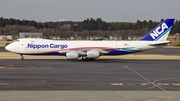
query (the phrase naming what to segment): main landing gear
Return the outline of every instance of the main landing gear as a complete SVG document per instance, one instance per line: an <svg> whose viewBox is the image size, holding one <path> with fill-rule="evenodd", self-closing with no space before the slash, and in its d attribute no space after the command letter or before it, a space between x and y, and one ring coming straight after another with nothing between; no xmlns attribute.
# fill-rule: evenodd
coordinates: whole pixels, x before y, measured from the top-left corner
<svg viewBox="0 0 180 101"><path fill-rule="evenodd" d="M87 57L83 56L82 55L82 59L83 61L87 60Z"/></svg>
<svg viewBox="0 0 180 101"><path fill-rule="evenodd" d="M21 58L21 61L25 61L24 60L23 54L20 54Z"/></svg>
<svg viewBox="0 0 180 101"><path fill-rule="evenodd" d="M95 61L95 58L88 58L85 56L84 55L81 59L84 61Z"/></svg>

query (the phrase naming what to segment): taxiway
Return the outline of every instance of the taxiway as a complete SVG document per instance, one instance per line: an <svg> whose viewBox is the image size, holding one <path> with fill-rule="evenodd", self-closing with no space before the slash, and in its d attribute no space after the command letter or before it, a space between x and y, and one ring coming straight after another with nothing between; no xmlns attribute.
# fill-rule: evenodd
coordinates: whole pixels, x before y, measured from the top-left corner
<svg viewBox="0 0 180 101"><path fill-rule="evenodd" d="M180 62L178 61L153 60L151 61L145 60L147 61L137 60L108 60L86 61L74 61L59 59L47 60L27 60L23 61L17 60L0 60L0 90L3 91L14 90L18 91L25 90L41 90L45 91L50 90L92 90L127 91L163 91L161 90L170 91L180 91Z"/></svg>

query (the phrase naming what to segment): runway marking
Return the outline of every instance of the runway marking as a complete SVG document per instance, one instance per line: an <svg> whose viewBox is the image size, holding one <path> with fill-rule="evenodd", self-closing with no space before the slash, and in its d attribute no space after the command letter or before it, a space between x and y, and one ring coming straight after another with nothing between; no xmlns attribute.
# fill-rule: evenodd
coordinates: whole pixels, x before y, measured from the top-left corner
<svg viewBox="0 0 180 101"><path fill-rule="evenodd" d="M122 83L111 83L111 85L116 86L122 86L124 84Z"/></svg>
<svg viewBox="0 0 180 101"><path fill-rule="evenodd" d="M179 86L180 86L180 83L172 83L172 85Z"/></svg>
<svg viewBox="0 0 180 101"><path fill-rule="evenodd" d="M111 83L111 85L116 86L122 85L120 86L125 85L138 85L147 86L151 84L149 83ZM172 86L170 85L175 86L180 86L180 83L158 83L155 85L162 86Z"/></svg>
<svg viewBox="0 0 180 101"><path fill-rule="evenodd" d="M149 83L137 83L143 86L149 85Z"/></svg>
<svg viewBox="0 0 180 101"><path fill-rule="evenodd" d="M157 83L157 85L162 85L166 86L170 84L166 83Z"/></svg>
<svg viewBox="0 0 180 101"><path fill-rule="evenodd" d="M172 96L176 96L175 95L167 91L158 85L153 82L152 82L148 79L136 71L126 66L123 67L133 72L141 77L148 82L156 87L158 87L158 88Z"/></svg>

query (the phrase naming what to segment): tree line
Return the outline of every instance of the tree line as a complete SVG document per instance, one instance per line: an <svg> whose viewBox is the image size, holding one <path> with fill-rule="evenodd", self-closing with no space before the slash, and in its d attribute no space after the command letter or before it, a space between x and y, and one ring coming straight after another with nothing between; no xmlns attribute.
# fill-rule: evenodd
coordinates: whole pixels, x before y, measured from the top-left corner
<svg viewBox="0 0 180 101"><path fill-rule="evenodd" d="M58 22L37 22L33 20L19 20L11 18L10 19L2 18L1 16L0 21L0 35L19 35L19 32L42 32L44 36L57 36L62 37L66 39L71 36L81 36L83 40L90 36L101 36L104 38L108 38L109 36L113 36L125 38L128 36L134 37L139 36L143 36L158 24L160 23L151 20L147 21L146 20L142 21L138 20L135 22L108 22L104 21L100 18L95 19L91 18L89 20L89 18L83 21L79 22L68 21ZM180 33L180 21L176 20L176 21L172 29L171 34ZM162 18L161 21L163 20Z"/></svg>
<svg viewBox="0 0 180 101"><path fill-rule="evenodd" d="M87 31L96 30L104 30L109 31L126 30L134 30L145 29L149 29L149 30L154 28L156 26L165 19L161 19L161 21L159 22L153 22L152 20L146 21L147 20L142 21L138 20L134 23L130 22L110 22L108 23L104 21L103 22L101 18L97 18L96 20L92 18L91 19L83 20L85 21L78 23L80 24L75 25L71 25L71 30L76 31L80 31L89 30ZM172 29L171 34L180 33L180 21L176 20L175 24L174 24Z"/></svg>
<svg viewBox="0 0 180 101"><path fill-rule="evenodd" d="M0 19L0 27L3 27L7 25L12 25L27 26L32 26L38 29L45 28L55 28L57 26L61 26L66 24L70 24L68 25L73 24L77 24L78 22L69 21L59 22L47 22L41 23L43 22L37 22L33 20L27 20L23 19L22 21L18 19L19 20L11 18L10 19L6 19L2 17Z"/></svg>
<svg viewBox="0 0 180 101"><path fill-rule="evenodd" d="M38 29L45 28L51 28L51 26L50 26L46 23L40 23L42 22L37 23L36 21L32 20L28 20L22 19L24 20L14 19L12 18L8 19L1 17L0 20L0 27L4 27L8 25L12 25L27 26L33 26Z"/></svg>

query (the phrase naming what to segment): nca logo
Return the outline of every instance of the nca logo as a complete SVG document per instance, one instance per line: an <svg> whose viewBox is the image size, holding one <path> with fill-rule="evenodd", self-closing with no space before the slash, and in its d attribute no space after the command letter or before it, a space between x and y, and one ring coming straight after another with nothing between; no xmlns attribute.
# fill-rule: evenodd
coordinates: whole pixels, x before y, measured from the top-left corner
<svg viewBox="0 0 180 101"><path fill-rule="evenodd" d="M165 29L168 29L168 25L167 27L166 23L164 23L157 28L151 33L150 32L150 36L154 39L164 32Z"/></svg>

